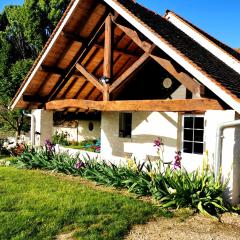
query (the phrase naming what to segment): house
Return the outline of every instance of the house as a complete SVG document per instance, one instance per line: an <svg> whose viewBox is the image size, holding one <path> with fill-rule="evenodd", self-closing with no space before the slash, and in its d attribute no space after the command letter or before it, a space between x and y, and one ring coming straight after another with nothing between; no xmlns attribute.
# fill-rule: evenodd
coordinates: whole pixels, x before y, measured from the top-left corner
<svg viewBox="0 0 240 240"><path fill-rule="evenodd" d="M163 17L130 0L73 0L41 53L11 103L11 108L32 109L32 138L35 143L41 144L52 135L53 111L60 111L78 113L101 112L101 141L102 147L101 158L119 161L126 156L133 155L139 159L154 158L156 151L153 146L153 141L158 137L162 138L164 145L163 159L167 161L173 160L175 150L182 150L183 166L189 170L193 170L202 165L204 153L208 149L209 163L214 166L215 172L219 173L221 166L223 179L230 176L229 187L229 196L233 204L239 202L240 188L239 120L240 108L240 54L212 37L176 14L170 11ZM34 131L41 133L35 137Z"/></svg>

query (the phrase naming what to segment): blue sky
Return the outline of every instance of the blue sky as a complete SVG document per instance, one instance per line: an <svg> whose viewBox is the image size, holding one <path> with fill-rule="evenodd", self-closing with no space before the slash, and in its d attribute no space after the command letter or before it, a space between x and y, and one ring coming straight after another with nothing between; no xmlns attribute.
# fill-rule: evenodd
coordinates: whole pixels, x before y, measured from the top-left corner
<svg viewBox="0 0 240 240"><path fill-rule="evenodd" d="M240 49L240 13L239 15L240 7L240 0L137 0L138 3L142 4L158 13L163 14L165 13L166 9L172 10L188 20L213 36L234 48L239 47ZM5 5L14 4L22 4L24 0L0 0L0 12Z"/></svg>

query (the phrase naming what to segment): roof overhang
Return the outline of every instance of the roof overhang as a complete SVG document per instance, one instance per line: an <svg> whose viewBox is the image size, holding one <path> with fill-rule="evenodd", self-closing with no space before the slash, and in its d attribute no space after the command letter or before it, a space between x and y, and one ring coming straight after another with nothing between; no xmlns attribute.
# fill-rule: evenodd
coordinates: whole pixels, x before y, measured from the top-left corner
<svg viewBox="0 0 240 240"><path fill-rule="evenodd" d="M229 90L225 89L214 79L201 69L193 62L190 60L179 51L171 45L157 33L154 31L117 1L115 0L103 0L104 2L119 14L127 21L136 29L144 35L145 35L147 39L154 44L185 69L189 73L201 83L208 88L213 92L221 99L231 107L239 113L240 113L240 101L238 97L233 95ZM60 35L63 29L70 19L74 11L79 4L85 0L75 0L71 2L71 3L64 17L51 38L47 46L43 51L38 59L36 64L28 76L13 100L10 107L12 109L14 109L22 97L25 91L31 82L36 73L39 69L47 56Z"/></svg>

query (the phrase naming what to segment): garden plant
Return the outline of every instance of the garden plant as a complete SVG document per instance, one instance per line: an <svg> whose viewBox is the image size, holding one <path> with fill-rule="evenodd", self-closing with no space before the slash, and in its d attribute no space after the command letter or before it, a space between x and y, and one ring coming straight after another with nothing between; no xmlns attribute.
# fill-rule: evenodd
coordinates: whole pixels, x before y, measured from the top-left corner
<svg viewBox="0 0 240 240"><path fill-rule="evenodd" d="M110 186L117 188L126 188L131 192L141 196L152 196L164 208L171 208L190 207L206 214L216 215L221 212L227 211L227 207L223 200L223 195L226 185L221 183L220 176L216 179L212 170L207 166L190 173L185 170L181 165L181 152L177 151L175 156L174 161L166 163L160 158L158 163L154 164L149 161L139 163L134 159L128 159L128 165L117 166L110 162L102 161L100 162L88 157L81 157L77 155L71 156L67 153L56 153L54 145L50 141L46 141L45 147L37 150L33 148L26 148L24 152L18 157L17 166L33 169L41 169L59 172L89 179L103 185ZM163 144L159 138L155 143L159 155Z"/></svg>

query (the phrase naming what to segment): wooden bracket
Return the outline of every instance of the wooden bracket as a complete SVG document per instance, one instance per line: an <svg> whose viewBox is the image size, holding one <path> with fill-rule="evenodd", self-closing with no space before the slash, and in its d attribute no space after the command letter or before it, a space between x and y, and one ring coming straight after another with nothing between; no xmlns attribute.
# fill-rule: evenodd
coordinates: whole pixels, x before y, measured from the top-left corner
<svg viewBox="0 0 240 240"><path fill-rule="evenodd" d="M75 66L78 71L90 82L98 89L102 92L104 92L104 88L102 84L100 83L99 83L98 79L97 79L91 74L81 65L77 63Z"/></svg>

